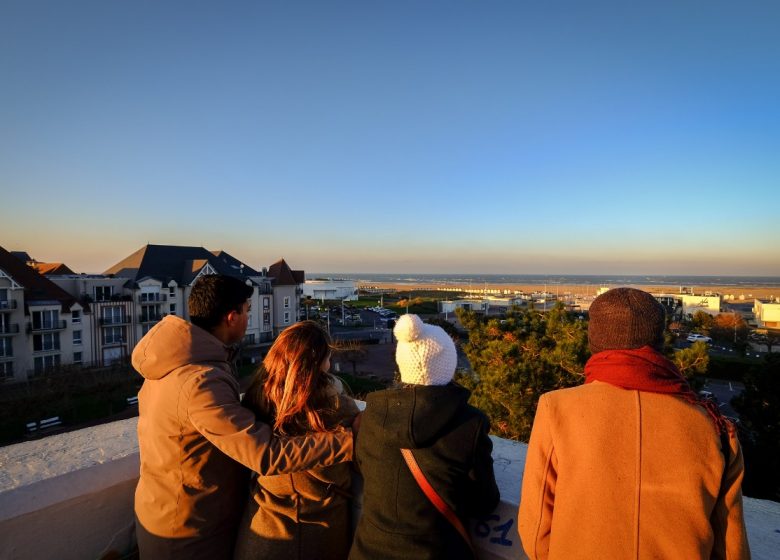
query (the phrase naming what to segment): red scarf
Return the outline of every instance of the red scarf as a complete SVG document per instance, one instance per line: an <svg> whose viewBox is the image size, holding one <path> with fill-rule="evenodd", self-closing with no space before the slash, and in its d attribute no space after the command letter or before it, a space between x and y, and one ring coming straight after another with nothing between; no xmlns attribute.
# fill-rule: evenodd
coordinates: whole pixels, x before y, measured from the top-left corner
<svg viewBox="0 0 780 560"><path fill-rule="evenodd" d="M716 404L712 401L701 399L693 390L674 364L658 351L650 346L644 346L638 349L608 350L594 354L585 365L586 384L596 381L604 382L625 389L667 394L679 396L691 404L702 406L711 417L719 433L723 433L725 429L730 429L730 422L724 418Z"/></svg>

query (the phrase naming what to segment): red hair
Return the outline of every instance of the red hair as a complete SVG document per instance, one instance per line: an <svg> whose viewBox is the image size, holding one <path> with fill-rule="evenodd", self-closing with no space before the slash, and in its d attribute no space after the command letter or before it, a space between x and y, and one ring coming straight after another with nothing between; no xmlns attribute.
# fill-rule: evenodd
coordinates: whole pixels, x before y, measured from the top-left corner
<svg viewBox="0 0 780 560"><path fill-rule="evenodd" d="M287 328L281 333L270 349L247 392L245 403L257 413L265 413L276 432L290 435L310 431L329 431L322 416L328 414L330 406L325 391L329 383L328 376L320 369L332 350L329 335L315 321L302 321Z"/></svg>

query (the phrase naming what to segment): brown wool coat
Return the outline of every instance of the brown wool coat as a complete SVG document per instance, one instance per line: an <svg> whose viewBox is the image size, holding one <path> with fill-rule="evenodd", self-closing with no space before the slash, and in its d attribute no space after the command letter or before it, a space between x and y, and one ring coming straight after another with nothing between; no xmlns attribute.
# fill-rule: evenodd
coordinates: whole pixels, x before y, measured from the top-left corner
<svg viewBox="0 0 780 560"><path fill-rule="evenodd" d="M219 340L207 332L175 316L167 316L137 344L132 357L133 367L146 378L139 395L138 433L141 465L135 500L141 558L208 558L212 560L232 557L235 534L246 496L249 469L266 475L286 473L334 464L352 459L352 437L349 431L300 437L276 438L268 425L255 422L255 415L239 403L239 386L228 361L229 352Z"/></svg>
<svg viewBox="0 0 780 560"><path fill-rule="evenodd" d="M678 397L618 388L605 383L597 382L546 394L540 399L527 455L518 520L520 538L530 559L570 560L599 558L620 559L746 559L750 557L743 515L741 486L744 470L741 448L735 434L730 437L729 463L725 465L720 438L705 410Z"/></svg>
<svg viewBox="0 0 780 560"><path fill-rule="evenodd" d="M348 496L351 484L351 463L342 463L291 474L260 476L254 481L239 529L234 560L282 559L289 560L345 560L351 544L351 504ZM343 386L337 378L331 378L329 395L334 414L330 416L330 427L340 422L349 423L359 411L353 399L343 395Z"/></svg>

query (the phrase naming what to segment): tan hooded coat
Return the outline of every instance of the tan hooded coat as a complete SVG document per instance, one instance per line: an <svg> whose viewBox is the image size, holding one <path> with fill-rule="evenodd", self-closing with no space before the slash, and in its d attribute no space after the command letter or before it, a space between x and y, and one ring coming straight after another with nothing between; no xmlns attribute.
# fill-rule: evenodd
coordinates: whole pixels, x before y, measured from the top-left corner
<svg viewBox="0 0 780 560"><path fill-rule="evenodd" d="M282 475L258 476L253 485L240 526L234 560L251 560L269 558L292 560L345 560L351 544L351 506L349 498L351 482L351 462ZM343 394L343 385L339 379L332 377L327 393L331 409L326 421L328 427L350 422L359 411L354 400ZM270 411L260 411L270 420Z"/></svg>
<svg viewBox="0 0 780 560"><path fill-rule="evenodd" d="M709 415L701 408L674 396L619 388L600 381L578 387L547 393L540 399L528 448L518 520L519 534L529 559L569 560L603 558L612 560L631 559L715 559L744 560L750 557L743 515L741 484L744 472L742 452L735 434L729 438L728 465L724 460L720 438Z"/></svg>
<svg viewBox="0 0 780 560"><path fill-rule="evenodd" d="M142 530L162 542L149 556L200 558L231 558L237 525L245 502L249 469L264 475L283 474L347 461L352 459L352 434L348 431L299 437L276 438L267 424L256 423L254 414L239 403L239 385L228 360L229 351L220 341L209 333L175 316L167 316L137 344L132 357L133 367L146 378L139 395L139 416L138 429L141 469L135 500L135 513Z"/></svg>

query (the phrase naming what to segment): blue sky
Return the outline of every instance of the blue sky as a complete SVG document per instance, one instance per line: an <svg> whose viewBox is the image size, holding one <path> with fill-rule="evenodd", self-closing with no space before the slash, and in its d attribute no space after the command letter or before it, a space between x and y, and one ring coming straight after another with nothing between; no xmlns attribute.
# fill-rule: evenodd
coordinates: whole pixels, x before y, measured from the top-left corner
<svg viewBox="0 0 780 560"><path fill-rule="evenodd" d="M24 249L40 260L63 261L79 271L101 271L146 243L199 245L228 251L255 267L284 256L293 267L322 272L400 272L780 275L780 2L530 2L377 2L105 2L5 0L0 5L0 244L9 250Z"/></svg>

